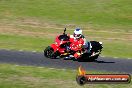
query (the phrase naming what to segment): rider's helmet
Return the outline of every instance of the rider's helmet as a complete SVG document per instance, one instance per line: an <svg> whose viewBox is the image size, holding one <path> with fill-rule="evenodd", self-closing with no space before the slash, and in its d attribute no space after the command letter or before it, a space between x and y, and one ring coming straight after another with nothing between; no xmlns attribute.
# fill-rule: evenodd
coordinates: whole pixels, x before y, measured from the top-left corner
<svg viewBox="0 0 132 88"><path fill-rule="evenodd" d="M74 36L77 40L78 39L82 37L82 30L80 28L76 28L74 31Z"/></svg>

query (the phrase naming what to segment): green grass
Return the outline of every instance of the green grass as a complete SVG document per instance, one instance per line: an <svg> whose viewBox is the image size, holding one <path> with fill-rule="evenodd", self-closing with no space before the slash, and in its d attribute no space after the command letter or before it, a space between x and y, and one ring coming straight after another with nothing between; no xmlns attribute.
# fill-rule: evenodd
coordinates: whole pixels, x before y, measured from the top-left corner
<svg viewBox="0 0 132 88"><path fill-rule="evenodd" d="M30 0L32 1L26 0L1 0L0 3L0 48L8 49L12 49L19 50L19 49L26 50L31 50L29 51L35 50L41 52L47 46L54 42L55 37L58 33L59 34L63 32L58 28L62 28L67 27L68 29L72 29L79 26L79 27L83 28L83 32L87 39L89 40L93 40L102 41L104 45L104 48L102 54L104 56L118 57L125 58L132 58L131 50L132 46L132 24L131 26L132 20L132 15L131 17L132 11L131 4L132 4L131 0L82 0L84 1L78 0L42 0ZM69 33L73 34L73 30L68 30L68 34ZM101 32L103 31L108 31L106 32ZM116 32L118 33L113 33Z"/></svg>
<svg viewBox="0 0 132 88"><path fill-rule="evenodd" d="M1 0L0 3L0 17L1 19L5 18L13 20L17 19L30 18L35 18L40 20L40 19L45 21L50 22L57 24L72 24L83 25L88 26L95 29L101 29L105 30L114 29L118 29L127 31L131 31L132 25L131 26L132 20L132 15L131 17L132 12L131 3L132 5L131 0L88 0L82 0L84 1L78 0L42 0L34 0L30 1L26 0Z"/></svg>
<svg viewBox="0 0 132 88"><path fill-rule="evenodd" d="M102 50L104 50L102 54L105 56L114 57L118 57L127 58L131 58L132 56L132 52L131 54L132 50L129 48L132 48L132 45L129 43L128 43L121 41L114 41L110 42L105 42L104 45L104 49Z"/></svg>
<svg viewBox="0 0 132 88"><path fill-rule="evenodd" d="M83 86L79 86L76 82L75 80L77 73L77 71L69 70L56 69L52 69L44 67L39 68L41 67L25 66L21 66L5 64L0 64L0 88L63 88L84 88L82 87L89 88L125 88L123 87L128 88L132 87L132 83L128 84L87 84ZM105 74L109 72L103 72L87 71L87 73L94 74Z"/></svg>
<svg viewBox="0 0 132 88"><path fill-rule="evenodd" d="M42 38L36 38L32 37L22 36L8 35L0 35L0 41L1 39L0 44L1 45L0 48L5 49L12 49L17 50L21 49L30 51L34 50L39 51L43 51L44 48L47 47L48 44L53 43L53 40L52 39Z"/></svg>

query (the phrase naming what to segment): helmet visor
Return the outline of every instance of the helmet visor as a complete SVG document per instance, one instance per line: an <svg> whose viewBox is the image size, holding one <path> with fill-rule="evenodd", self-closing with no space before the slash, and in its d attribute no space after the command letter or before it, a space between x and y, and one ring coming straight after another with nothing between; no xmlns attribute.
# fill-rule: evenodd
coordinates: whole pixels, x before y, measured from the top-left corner
<svg viewBox="0 0 132 88"><path fill-rule="evenodd" d="M81 34L75 34L74 32L74 37L76 38L80 38L81 36Z"/></svg>

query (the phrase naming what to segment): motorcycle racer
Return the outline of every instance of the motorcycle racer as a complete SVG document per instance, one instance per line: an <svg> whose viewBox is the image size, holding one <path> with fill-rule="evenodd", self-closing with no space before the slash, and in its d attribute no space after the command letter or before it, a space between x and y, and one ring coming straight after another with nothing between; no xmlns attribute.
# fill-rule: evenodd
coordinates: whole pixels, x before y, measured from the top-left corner
<svg viewBox="0 0 132 88"><path fill-rule="evenodd" d="M72 35L70 35L70 43L71 41L70 48L71 50L76 51L76 53L74 55L75 58L79 58L81 55L81 54L85 52L85 53L88 52L89 54L90 50L90 45L88 45L88 43L83 34L82 35L82 30L80 28L76 28L74 31L74 34ZM84 52L77 52L78 51L82 51L82 47L84 50Z"/></svg>

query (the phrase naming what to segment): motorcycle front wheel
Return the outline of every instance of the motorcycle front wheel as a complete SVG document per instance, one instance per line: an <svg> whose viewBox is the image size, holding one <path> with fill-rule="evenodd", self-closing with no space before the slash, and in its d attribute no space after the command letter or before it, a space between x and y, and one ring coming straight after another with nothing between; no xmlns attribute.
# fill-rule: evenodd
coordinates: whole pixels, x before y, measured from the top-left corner
<svg viewBox="0 0 132 88"><path fill-rule="evenodd" d="M44 56L48 58L54 59L58 56L57 55L54 51L52 47L49 46L45 48L47 49L44 50Z"/></svg>
<svg viewBox="0 0 132 88"><path fill-rule="evenodd" d="M48 58L50 58L53 53L54 52L52 47L49 46L45 48L47 49L44 50L44 56Z"/></svg>

